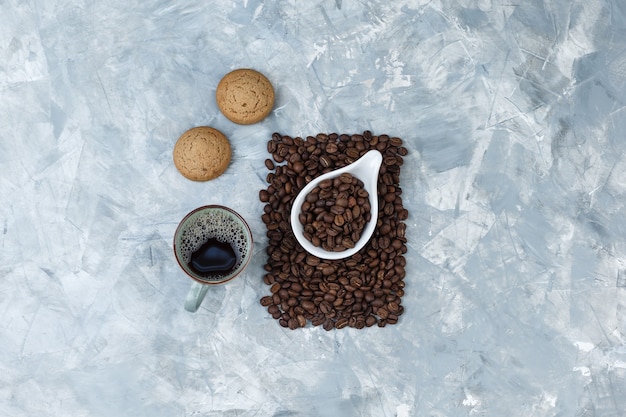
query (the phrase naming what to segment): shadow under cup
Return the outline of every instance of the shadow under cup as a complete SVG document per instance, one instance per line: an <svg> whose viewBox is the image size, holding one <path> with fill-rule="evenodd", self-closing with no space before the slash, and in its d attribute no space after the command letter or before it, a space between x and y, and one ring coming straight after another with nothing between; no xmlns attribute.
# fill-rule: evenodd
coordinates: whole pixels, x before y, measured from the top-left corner
<svg viewBox="0 0 626 417"><path fill-rule="evenodd" d="M236 277L244 271L250 260L252 254L253 240L250 228L244 219L237 213L228 207L217 205L208 205L196 209L186 215L179 224L175 232L173 246L175 257L180 267L188 276L194 280L185 301L185 308L189 311L194 312L198 309L210 286L227 282ZM234 266L227 273L214 273L203 275L196 272L190 266L191 255L198 250L211 239L230 244L236 258Z"/></svg>

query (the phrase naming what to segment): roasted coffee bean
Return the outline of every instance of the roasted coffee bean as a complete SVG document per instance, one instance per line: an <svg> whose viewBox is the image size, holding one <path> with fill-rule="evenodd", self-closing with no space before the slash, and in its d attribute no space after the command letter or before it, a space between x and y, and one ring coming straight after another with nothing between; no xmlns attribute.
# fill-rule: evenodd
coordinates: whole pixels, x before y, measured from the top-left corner
<svg viewBox="0 0 626 417"><path fill-rule="evenodd" d="M358 329L362 329L366 326L365 319L362 317L357 317L356 320L354 327Z"/></svg>
<svg viewBox="0 0 626 417"><path fill-rule="evenodd" d="M405 237L406 229L406 224L404 223L400 223L397 227L396 236L399 238L403 238Z"/></svg>
<svg viewBox="0 0 626 417"><path fill-rule="evenodd" d="M271 286L270 291L273 294L278 293L281 288L281 284L277 282L276 282Z"/></svg>
<svg viewBox="0 0 626 417"><path fill-rule="evenodd" d="M332 304L329 302L325 300L320 303L319 308L322 313L326 315L329 314L332 309Z"/></svg>
<svg viewBox="0 0 626 417"><path fill-rule="evenodd" d="M320 261L320 259L313 255L308 255L306 258L306 264L311 266L315 266L319 265Z"/></svg>
<svg viewBox="0 0 626 417"><path fill-rule="evenodd" d="M331 167L332 165L332 160L327 156L325 155L319 158L319 164L320 164L325 168Z"/></svg>
<svg viewBox="0 0 626 417"><path fill-rule="evenodd" d="M294 330L300 326L296 317L295 317L288 319L288 325L289 329Z"/></svg>
<svg viewBox="0 0 626 417"><path fill-rule="evenodd" d="M335 326L334 321L330 318L328 318L323 322L323 326L324 330L328 331L332 330Z"/></svg>
<svg viewBox="0 0 626 417"><path fill-rule="evenodd" d="M351 286L356 288L360 288L363 284L362 280L358 277L354 277L350 279L350 284Z"/></svg>
<svg viewBox="0 0 626 417"><path fill-rule="evenodd" d="M397 147L401 147L403 144L403 142L401 138L395 137L391 137L389 140L390 145L397 148Z"/></svg>
<svg viewBox="0 0 626 417"><path fill-rule="evenodd" d="M356 148L347 148L345 152L347 156L351 158L356 159L360 157L360 153L358 149Z"/></svg>
<svg viewBox="0 0 626 417"><path fill-rule="evenodd" d="M331 275L335 272L335 268L333 266L329 265L327 266L325 266L321 269L324 276L328 276Z"/></svg>
<svg viewBox="0 0 626 417"><path fill-rule="evenodd" d="M302 161L298 160L297 162L293 163L292 168L296 173L296 174L300 174L304 171L305 167L304 163Z"/></svg>
<svg viewBox="0 0 626 417"><path fill-rule="evenodd" d="M324 315L320 314L315 314L311 320L311 324L314 326L318 326L322 325L325 322L326 318Z"/></svg>
<svg viewBox="0 0 626 417"><path fill-rule="evenodd" d="M267 150L272 158L265 161L268 188L259 192L259 199L264 205L261 218L267 229L268 246L263 282L270 287L270 294L261 298L261 303L281 326L293 329L304 327L308 321L327 330L335 328L352 327L358 329L375 325L382 327L396 323L404 311L401 301L405 285L406 221L409 212L403 206L399 181L403 159L408 153L401 139L384 135L376 136L367 131L362 134L340 135L333 133L305 137L292 137L275 133L267 143ZM374 236L363 250L349 258L337 261L326 261L310 256L296 243L289 221L292 201L301 189L314 178L322 174L349 164L371 149L378 149L383 155L378 184L379 214ZM359 234L354 232L355 222L371 218L371 213L367 213L369 198L354 187L353 180L344 175L325 182L318 195L307 200L304 215L299 218L303 225L316 224L316 229L308 231L309 236L322 246L344 250L358 240Z"/></svg>
<svg viewBox="0 0 626 417"><path fill-rule="evenodd" d="M392 156L388 156L383 159L383 164L387 165L385 166L390 166L397 165L398 161L396 157Z"/></svg>
<svg viewBox="0 0 626 417"><path fill-rule="evenodd" d="M341 329L347 326L348 324L348 319L344 318L339 318L335 323L335 328L340 329Z"/></svg>
<svg viewBox="0 0 626 417"><path fill-rule="evenodd" d="M382 307L385 303L385 302L382 298L376 297L378 298L373 299L370 303L373 307Z"/></svg>
<svg viewBox="0 0 626 417"><path fill-rule="evenodd" d="M389 303L388 302L387 309L390 313L397 314L400 310L400 306L397 302L393 301Z"/></svg>
<svg viewBox="0 0 626 417"><path fill-rule="evenodd" d="M277 292L277 293L281 300L287 300L289 297L288 291L284 288L280 288Z"/></svg>
<svg viewBox="0 0 626 417"><path fill-rule="evenodd" d="M305 300L301 302L302 307L307 311L312 312L316 310L316 306L315 305L312 301Z"/></svg>
<svg viewBox="0 0 626 417"><path fill-rule="evenodd" d="M385 319L387 318L389 314L388 310L382 307L376 311L376 313L380 318Z"/></svg>
<svg viewBox="0 0 626 417"><path fill-rule="evenodd" d="M333 154L337 152L339 148L336 142L331 142L327 144L325 148L326 152L330 154Z"/></svg>

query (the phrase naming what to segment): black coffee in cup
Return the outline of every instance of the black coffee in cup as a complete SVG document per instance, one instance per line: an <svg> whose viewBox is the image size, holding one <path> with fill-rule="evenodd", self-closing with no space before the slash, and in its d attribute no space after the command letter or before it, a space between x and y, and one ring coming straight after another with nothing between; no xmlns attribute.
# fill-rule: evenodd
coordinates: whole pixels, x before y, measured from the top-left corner
<svg viewBox="0 0 626 417"><path fill-rule="evenodd" d="M180 223L175 244L178 258L181 265L193 277L200 280L212 282L225 280L237 271L247 259L250 246L248 228L237 215L222 208L205 208L192 213Z"/></svg>

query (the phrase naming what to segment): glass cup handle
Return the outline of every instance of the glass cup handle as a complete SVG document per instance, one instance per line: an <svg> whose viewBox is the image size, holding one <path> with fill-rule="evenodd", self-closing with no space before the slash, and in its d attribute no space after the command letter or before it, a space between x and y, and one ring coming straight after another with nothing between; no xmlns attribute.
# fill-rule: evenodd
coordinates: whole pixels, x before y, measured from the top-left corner
<svg viewBox="0 0 626 417"><path fill-rule="evenodd" d="M187 311L192 312L196 312L201 304L209 288L209 285L205 285L198 282L193 282L188 292L186 297L184 306Z"/></svg>

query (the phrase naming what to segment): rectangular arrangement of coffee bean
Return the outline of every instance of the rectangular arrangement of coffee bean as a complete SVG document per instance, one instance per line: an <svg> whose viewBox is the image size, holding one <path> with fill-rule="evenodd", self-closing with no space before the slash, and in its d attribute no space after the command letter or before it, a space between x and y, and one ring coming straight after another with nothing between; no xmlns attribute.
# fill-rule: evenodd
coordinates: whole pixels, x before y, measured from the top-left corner
<svg viewBox="0 0 626 417"><path fill-rule="evenodd" d="M280 325L292 329L304 327L309 323L328 329L350 327L359 329L376 325L380 327L396 323L405 309L401 303L404 289L406 241L405 234L408 211L403 205L401 196L400 175L404 157L408 152L400 138L373 134L367 130L361 134L320 134L303 138L274 133L266 145L271 158L266 159L268 188L260 190L259 199L265 204L262 218L267 230L268 244L264 280L270 293L262 297L260 302ZM368 244L353 256L339 260L323 260L307 253L294 238L290 223L291 203L306 184L320 175L345 166L357 160L368 151L377 149L384 155L378 178L379 215L376 229Z"/></svg>

